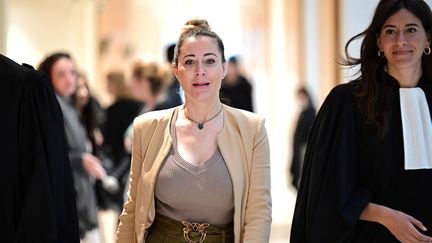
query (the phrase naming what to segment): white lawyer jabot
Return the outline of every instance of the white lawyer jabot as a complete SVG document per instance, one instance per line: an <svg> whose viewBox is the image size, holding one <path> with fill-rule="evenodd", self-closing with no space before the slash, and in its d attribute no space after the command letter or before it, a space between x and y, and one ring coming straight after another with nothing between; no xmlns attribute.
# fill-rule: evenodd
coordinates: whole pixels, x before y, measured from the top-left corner
<svg viewBox="0 0 432 243"><path fill-rule="evenodd" d="M405 170L426 169L432 169L432 124L431 117L425 95L422 89L418 88L400 88L400 101L402 125L403 132L404 152Z"/></svg>

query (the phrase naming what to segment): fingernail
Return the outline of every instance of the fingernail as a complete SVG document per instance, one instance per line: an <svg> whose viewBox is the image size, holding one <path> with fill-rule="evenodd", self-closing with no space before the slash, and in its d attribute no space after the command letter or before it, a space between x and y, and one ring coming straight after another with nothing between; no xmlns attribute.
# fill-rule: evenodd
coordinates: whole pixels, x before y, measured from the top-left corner
<svg viewBox="0 0 432 243"><path fill-rule="evenodd" d="M422 228L423 231L427 231L427 229L424 225Z"/></svg>

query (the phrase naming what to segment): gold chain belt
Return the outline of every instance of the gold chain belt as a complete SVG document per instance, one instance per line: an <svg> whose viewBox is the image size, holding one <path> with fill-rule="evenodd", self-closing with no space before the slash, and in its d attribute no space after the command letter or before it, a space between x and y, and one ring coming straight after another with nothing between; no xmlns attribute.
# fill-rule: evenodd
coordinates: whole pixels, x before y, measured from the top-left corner
<svg viewBox="0 0 432 243"><path fill-rule="evenodd" d="M187 221L182 221L182 223L185 227L183 229L183 236L187 243L201 243L205 240L207 232L206 228L210 226L210 224L206 223L198 224L200 223L191 223ZM200 233L200 239L198 240L191 240L189 237L189 232L192 232L190 231Z"/></svg>

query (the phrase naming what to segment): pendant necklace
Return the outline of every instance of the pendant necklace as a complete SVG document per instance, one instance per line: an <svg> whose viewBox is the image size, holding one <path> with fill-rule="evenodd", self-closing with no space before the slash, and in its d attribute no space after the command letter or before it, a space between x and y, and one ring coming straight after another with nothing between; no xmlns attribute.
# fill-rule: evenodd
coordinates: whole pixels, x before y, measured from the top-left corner
<svg viewBox="0 0 432 243"><path fill-rule="evenodd" d="M197 123L197 127L200 131L201 130L204 128L204 124L212 120L218 116L222 111L223 106L222 104L218 112L213 116L207 120L203 122L199 122L192 119L188 116L185 109L183 107L184 111L184 114L187 119L195 123Z"/></svg>

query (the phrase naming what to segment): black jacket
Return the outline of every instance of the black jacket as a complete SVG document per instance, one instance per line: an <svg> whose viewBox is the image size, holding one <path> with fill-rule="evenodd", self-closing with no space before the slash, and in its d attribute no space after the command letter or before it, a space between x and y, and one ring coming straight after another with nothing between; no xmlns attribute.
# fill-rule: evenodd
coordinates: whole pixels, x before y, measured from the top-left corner
<svg viewBox="0 0 432 243"><path fill-rule="evenodd" d="M60 108L49 81L47 77L29 67L21 66L0 54L0 111L2 115L0 121L1 136L0 143L1 164L0 175L0 233L2 242L17 242L21 243L30 242L60 242L64 243L73 242L79 242L78 224L73 185L65 143L63 120Z"/></svg>

